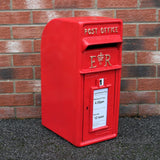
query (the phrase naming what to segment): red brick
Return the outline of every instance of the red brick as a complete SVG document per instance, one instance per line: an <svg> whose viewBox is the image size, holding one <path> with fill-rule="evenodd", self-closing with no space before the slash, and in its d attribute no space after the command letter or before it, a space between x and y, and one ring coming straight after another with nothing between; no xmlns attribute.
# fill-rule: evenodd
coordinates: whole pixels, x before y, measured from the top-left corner
<svg viewBox="0 0 160 160"><path fill-rule="evenodd" d="M155 77L156 75L156 66L148 66L144 65L146 66L123 66L122 69L122 77L128 77L126 78L131 77Z"/></svg>
<svg viewBox="0 0 160 160"><path fill-rule="evenodd" d="M147 103L150 104L155 103L155 92L150 92L142 91L144 92L140 91L142 92L138 91L134 91L136 92L121 92L120 101L121 104L143 104Z"/></svg>
<svg viewBox="0 0 160 160"><path fill-rule="evenodd" d="M136 36L136 24L124 24L123 27L123 36L128 37L132 37Z"/></svg>
<svg viewBox="0 0 160 160"><path fill-rule="evenodd" d="M36 106L41 106L41 94L36 94Z"/></svg>
<svg viewBox="0 0 160 160"><path fill-rule="evenodd" d="M88 1L84 0L55 0L55 8L93 8L95 4L96 3L92 0L86 0Z"/></svg>
<svg viewBox="0 0 160 160"><path fill-rule="evenodd" d="M0 39L10 39L11 37L10 27L0 27Z"/></svg>
<svg viewBox="0 0 160 160"><path fill-rule="evenodd" d="M153 51L155 52L138 52L137 57L137 63L140 64L151 64L154 63L152 64L159 63L160 63L160 55L158 51Z"/></svg>
<svg viewBox="0 0 160 160"><path fill-rule="evenodd" d="M18 79L32 79L33 77L33 70L30 66L29 68L25 67L26 68L4 68L0 69L0 80L5 80L9 79L7 80Z"/></svg>
<svg viewBox="0 0 160 160"><path fill-rule="evenodd" d="M135 64L135 52L122 52L122 64Z"/></svg>
<svg viewBox="0 0 160 160"><path fill-rule="evenodd" d="M104 10L83 10L79 11L75 11L74 13L75 17L86 16L101 16L112 17L113 19L114 15L114 11L112 10L106 10L108 11Z"/></svg>
<svg viewBox="0 0 160 160"><path fill-rule="evenodd" d="M31 19L30 12L26 11L27 12L23 12L19 11L20 12L14 11L15 12L11 11L13 12L0 12L0 24L27 24L31 23Z"/></svg>
<svg viewBox="0 0 160 160"><path fill-rule="evenodd" d="M7 41L0 41L0 52L3 53L11 53L26 52L32 52L32 42L28 40L9 40Z"/></svg>
<svg viewBox="0 0 160 160"><path fill-rule="evenodd" d="M14 108L10 107L0 107L0 119L4 119L15 118L15 113Z"/></svg>
<svg viewBox="0 0 160 160"><path fill-rule="evenodd" d="M20 55L13 55L13 64L16 66L29 66L40 65L40 54L22 54Z"/></svg>
<svg viewBox="0 0 160 160"><path fill-rule="evenodd" d="M147 21L151 22L156 21L156 9L142 9L140 10L117 10L116 14L117 16L117 18L119 18L123 20L125 22L147 22Z"/></svg>
<svg viewBox="0 0 160 160"><path fill-rule="evenodd" d="M144 7L148 7L146 8L153 7L160 7L160 3L159 0L140 0L140 6L141 8Z"/></svg>
<svg viewBox="0 0 160 160"><path fill-rule="evenodd" d="M33 99L33 95L31 94L15 94L13 95L0 95L0 100L1 98L0 105L1 106L30 106L34 104Z"/></svg>
<svg viewBox="0 0 160 160"><path fill-rule="evenodd" d="M32 79L33 77L33 71L31 67L27 68L14 68L14 71L15 79Z"/></svg>
<svg viewBox="0 0 160 160"><path fill-rule="evenodd" d="M11 55L0 55L0 67L12 66L11 65Z"/></svg>
<svg viewBox="0 0 160 160"><path fill-rule="evenodd" d="M160 90L160 79L155 78L157 79L155 79L152 78L148 79L138 79L138 90Z"/></svg>
<svg viewBox="0 0 160 160"><path fill-rule="evenodd" d="M34 40L34 52L40 52L41 50L41 40Z"/></svg>
<svg viewBox="0 0 160 160"><path fill-rule="evenodd" d="M40 92L41 90L41 81L39 80L30 80L28 81L17 81L15 85L16 85L16 92L19 93L35 92Z"/></svg>
<svg viewBox="0 0 160 160"><path fill-rule="evenodd" d="M31 0L12 0L12 8L15 9L52 9L53 7L52 0L33 0L35 1Z"/></svg>
<svg viewBox="0 0 160 160"><path fill-rule="evenodd" d="M129 51L136 50L156 50L156 45L157 43L156 38L150 38L144 39L146 38L142 38L140 39L124 39L123 44L123 50Z"/></svg>
<svg viewBox="0 0 160 160"><path fill-rule="evenodd" d="M150 104L142 104L144 105L139 105L139 115L142 116L146 116L144 115L151 116L156 115L160 115L160 105Z"/></svg>
<svg viewBox="0 0 160 160"><path fill-rule="evenodd" d="M155 37L160 36L160 24L139 24L139 36L152 36L150 37L157 36Z"/></svg>
<svg viewBox="0 0 160 160"><path fill-rule="evenodd" d="M13 33L13 37L16 39L33 38L41 38L42 32L44 28L44 26L23 26L25 27L15 26L17 27L12 27Z"/></svg>
<svg viewBox="0 0 160 160"><path fill-rule="evenodd" d="M41 68L39 67L35 67L35 78L37 79L41 79Z"/></svg>
<svg viewBox="0 0 160 160"><path fill-rule="evenodd" d="M15 79L32 79L33 77L33 72L32 68L16 68L14 69Z"/></svg>
<svg viewBox="0 0 160 160"><path fill-rule="evenodd" d="M132 91L136 90L136 79L124 79L126 80L121 80L121 91Z"/></svg>
<svg viewBox="0 0 160 160"><path fill-rule="evenodd" d="M54 11L51 10L47 11L33 11L33 23L46 23L55 18L66 17L71 17L72 15L72 11Z"/></svg>
<svg viewBox="0 0 160 160"><path fill-rule="evenodd" d="M13 82L0 82L0 93L12 93L13 91Z"/></svg>
<svg viewBox="0 0 160 160"><path fill-rule="evenodd" d="M125 0L118 1L116 0L98 0L98 5L97 3L99 9L100 8L132 8L137 7L137 0L131 0L133 1Z"/></svg>
<svg viewBox="0 0 160 160"><path fill-rule="evenodd" d="M16 118L40 118L41 116L41 108L39 107L16 107Z"/></svg>
<svg viewBox="0 0 160 160"><path fill-rule="evenodd" d="M0 10L9 10L10 8L10 0L0 0Z"/></svg>
<svg viewBox="0 0 160 160"><path fill-rule="evenodd" d="M120 111L119 115L122 116L127 116L128 118L128 116L132 117L133 116L137 116L138 114L138 105L121 105L120 107Z"/></svg>

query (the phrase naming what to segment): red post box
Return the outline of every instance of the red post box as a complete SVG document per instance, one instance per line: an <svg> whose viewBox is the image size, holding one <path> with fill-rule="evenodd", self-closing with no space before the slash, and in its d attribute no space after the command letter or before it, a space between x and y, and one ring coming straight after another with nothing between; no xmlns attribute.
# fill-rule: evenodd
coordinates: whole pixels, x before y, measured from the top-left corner
<svg viewBox="0 0 160 160"><path fill-rule="evenodd" d="M83 146L117 137L118 127L120 87L121 63L122 39L122 21L119 19L112 19L104 17L72 17L70 18L62 18L51 20L46 26L42 35L41 52L41 65L42 97L42 124L76 146Z"/></svg>

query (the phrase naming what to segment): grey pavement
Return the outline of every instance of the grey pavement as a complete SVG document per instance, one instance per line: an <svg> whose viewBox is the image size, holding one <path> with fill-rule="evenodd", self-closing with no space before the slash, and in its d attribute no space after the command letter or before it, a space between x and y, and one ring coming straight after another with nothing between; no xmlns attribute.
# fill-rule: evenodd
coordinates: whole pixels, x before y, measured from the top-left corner
<svg viewBox="0 0 160 160"><path fill-rule="evenodd" d="M138 118L129 118L125 117L119 119L119 133L117 138L99 143L84 147L78 148L74 146L65 140L46 128L41 125L41 119L31 119L17 120L13 119L5 120L0 120L0 160L160 160L160 116L154 116L156 117Z"/></svg>

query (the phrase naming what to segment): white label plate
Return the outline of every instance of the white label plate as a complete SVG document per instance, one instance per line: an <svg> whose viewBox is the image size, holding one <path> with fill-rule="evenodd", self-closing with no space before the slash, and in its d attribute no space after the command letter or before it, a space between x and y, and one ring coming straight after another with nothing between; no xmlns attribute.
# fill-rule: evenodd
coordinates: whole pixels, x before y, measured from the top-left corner
<svg viewBox="0 0 160 160"><path fill-rule="evenodd" d="M101 127L106 126L107 122L107 112L108 96L108 88L106 88L102 89L94 90L93 97L93 118L92 116L93 121L92 125L92 129L95 129Z"/></svg>

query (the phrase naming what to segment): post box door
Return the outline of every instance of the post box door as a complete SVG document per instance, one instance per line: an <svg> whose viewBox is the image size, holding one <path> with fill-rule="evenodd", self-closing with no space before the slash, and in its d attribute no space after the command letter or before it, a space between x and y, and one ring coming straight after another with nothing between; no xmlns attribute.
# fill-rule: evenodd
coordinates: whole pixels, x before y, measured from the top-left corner
<svg viewBox="0 0 160 160"><path fill-rule="evenodd" d="M96 73L92 73L84 75L84 106L83 135L83 141L85 141L97 138L103 137L107 135L109 135L113 133L113 129L114 119L113 115L115 95L115 82L116 72L117 71L113 70L112 71L108 71Z"/></svg>

